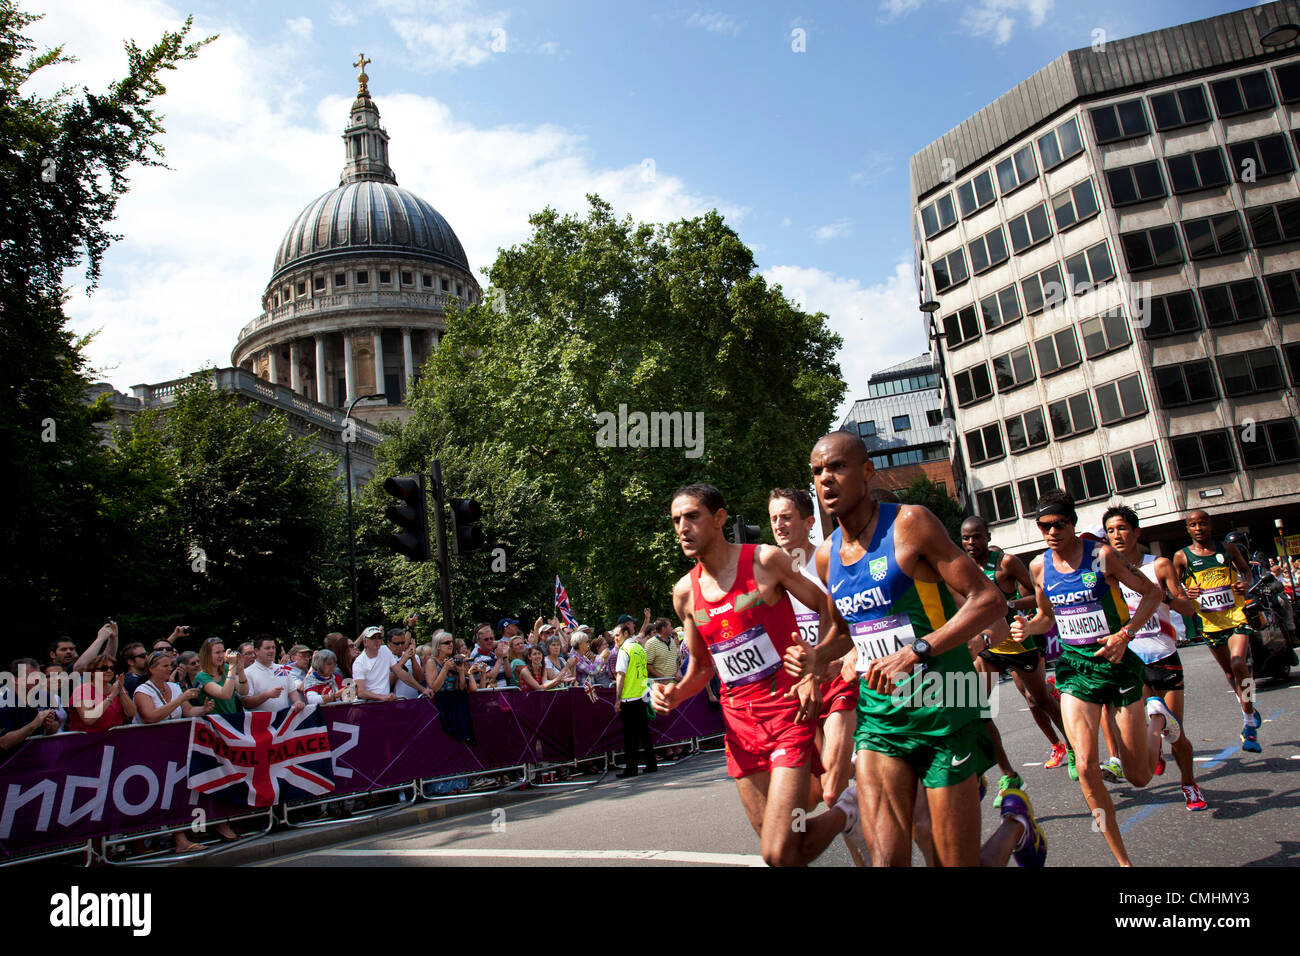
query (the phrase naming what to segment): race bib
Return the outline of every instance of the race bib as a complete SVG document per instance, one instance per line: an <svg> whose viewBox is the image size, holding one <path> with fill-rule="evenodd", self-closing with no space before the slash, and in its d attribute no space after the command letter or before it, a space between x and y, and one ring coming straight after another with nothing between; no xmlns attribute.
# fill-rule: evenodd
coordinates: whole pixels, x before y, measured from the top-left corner
<svg viewBox="0 0 1300 956"><path fill-rule="evenodd" d="M1081 645L1092 644L1109 635L1109 627L1104 609L1096 602L1056 608L1055 615L1060 642L1069 645Z"/></svg>
<svg viewBox="0 0 1300 956"><path fill-rule="evenodd" d="M1231 609L1235 607L1235 597L1231 587L1217 587L1203 591L1199 596L1199 605L1205 612L1213 612Z"/></svg>
<svg viewBox="0 0 1300 956"><path fill-rule="evenodd" d="M741 686L769 678L780 666L780 660L770 637L762 627L754 627L736 636L712 645L711 650L719 678L729 686Z"/></svg>
<svg viewBox="0 0 1300 956"><path fill-rule="evenodd" d="M799 612L795 616L802 639L811 646L816 646L819 639L819 614L815 612Z"/></svg>
<svg viewBox="0 0 1300 956"><path fill-rule="evenodd" d="M894 615L866 622L854 622L851 626L851 636L857 651L857 661L856 668L859 673L865 673L871 660L887 657L915 641L915 636L910 618L906 615Z"/></svg>

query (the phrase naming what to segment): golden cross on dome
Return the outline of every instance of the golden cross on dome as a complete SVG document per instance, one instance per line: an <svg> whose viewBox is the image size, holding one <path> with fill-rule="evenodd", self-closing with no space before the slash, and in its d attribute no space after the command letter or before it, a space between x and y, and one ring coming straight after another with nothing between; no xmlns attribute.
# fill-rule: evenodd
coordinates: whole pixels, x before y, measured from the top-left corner
<svg viewBox="0 0 1300 956"><path fill-rule="evenodd" d="M365 66L374 61L365 57L364 53L360 53L357 61L351 65L358 67L360 71L358 75L359 87L359 92L364 93L368 95L367 85L368 81L368 76L365 72Z"/></svg>

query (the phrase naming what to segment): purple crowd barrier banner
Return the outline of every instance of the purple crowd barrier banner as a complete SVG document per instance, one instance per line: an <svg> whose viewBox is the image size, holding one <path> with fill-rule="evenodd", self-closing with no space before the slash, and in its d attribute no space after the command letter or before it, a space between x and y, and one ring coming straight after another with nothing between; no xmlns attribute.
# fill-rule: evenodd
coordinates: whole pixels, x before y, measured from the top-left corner
<svg viewBox="0 0 1300 956"><path fill-rule="evenodd" d="M621 748L621 723L613 708L612 689L601 689L594 704L582 690L551 692L484 692L463 697L459 704L440 695L437 700L463 710L445 715L454 730L471 724L476 743L470 744L449 735L437 703L422 699L376 704L331 705L320 709L329 734L337 795L362 792L433 777L480 772L523 764L563 762ZM189 720L176 720L148 726L128 726L97 734L66 734L27 740L0 764L0 858L104 836L192 823L200 809L209 824L250 811L248 806L202 796L187 788ZM722 732L721 716L701 694L651 723L656 742L668 743Z"/></svg>

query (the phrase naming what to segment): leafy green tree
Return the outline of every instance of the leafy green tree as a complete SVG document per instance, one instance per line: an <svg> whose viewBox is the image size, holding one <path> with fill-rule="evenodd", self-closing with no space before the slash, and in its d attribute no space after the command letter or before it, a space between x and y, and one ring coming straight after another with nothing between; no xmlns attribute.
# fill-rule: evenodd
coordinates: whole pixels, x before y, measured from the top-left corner
<svg viewBox="0 0 1300 956"><path fill-rule="evenodd" d="M896 492L897 497L901 503L923 505L935 514L944 525L952 540L960 544L961 538L960 529L966 515L957 501L950 496L944 488L929 479L917 477L907 487Z"/></svg>
<svg viewBox="0 0 1300 956"><path fill-rule="evenodd" d="M160 120L151 103L165 92L160 76L193 56L207 40L186 44L189 22L147 50L127 44L127 75L101 94L64 88L49 98L24 93L23 86L38 70L69 60L60 48L39 52L22 31L39 17L18 9L12 0L0 0L0 198L5 212L0 218L0 402L5 410L0 419L0 498L12 506L0 528L0 592L12 597L9 618L15 635L33 640L67 629L93 630L101 622L108 591L97 570L120 543L104 506L101 483L107 465L94 424L105 417L104 406L86 406L85 342L68 331L62 305L64 270L82 265L93 289L104 251L116 237L107 230L133 165L161 165Z"/></svg>
<svg viewBox="0 0 1300 956"><path fill-rule="evenodd" d="M310 638L315 647L325 632L342 624L347 615L344 519L335 462L318 453L310 436L293 434L285 417L239 401L234 395L211 389L209 373L199 373L182 386L172 407L135 417L128 435L120 435L112 456L117 474L131 478L116 506L137 509L138 520L131 528L132 574L118 569L135 599L129 603L138 631L160 630L170 623L186 623L226 637L248 638L264 631L288 642ZM149 565L137 571L138 556L148 557Z"/></svg>
<svg viewBox="0 0 1300 956"><path fill-rule="evenodd" d="M757 273L751 252L718 213L658 226L616 219L609 205L593 195L585 219L547 209L533 216L530 240L501 252L490 271L492 290L485 302L450 315L440 347L429 359L413 397L413 416L400 433L381 445L382 466L376 477L425 469L432 458L440 458L450 494L482 500L489 550L454 562L456 619L461 624L511 611L526 617L552 613L554 576L561 575L580 619L609 623L618 612L668 611L671 584L687 567L667 517L671 494L680 485L707 480L724 492L731 514L744 513L752 523L765 514L768 491L774 486L806 483L809 448L829 426L845 387L834 357L841 340L829 331L823 315L803 313ZM438 606L433 565L405 568L382 549L382 495L376 486L363 495L363 526L371 592L379 610L393 618L410 609ZM634 447L638 433L604 427L621 413L679 413L678 447ZM494 547L504 548L505 570L492 570Z"/></svg>

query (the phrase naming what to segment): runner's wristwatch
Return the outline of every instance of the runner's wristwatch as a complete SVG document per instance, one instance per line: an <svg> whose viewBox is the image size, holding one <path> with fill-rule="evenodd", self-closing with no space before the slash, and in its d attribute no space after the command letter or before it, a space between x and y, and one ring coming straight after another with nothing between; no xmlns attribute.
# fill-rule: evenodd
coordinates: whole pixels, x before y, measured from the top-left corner
<svg viewBox="0 0 1300 956"><path fill-rule="evenodd" d="M918 638L910 645L914 654L922 661L928 663L931 658L931 645L923 638Z"/></svg>

